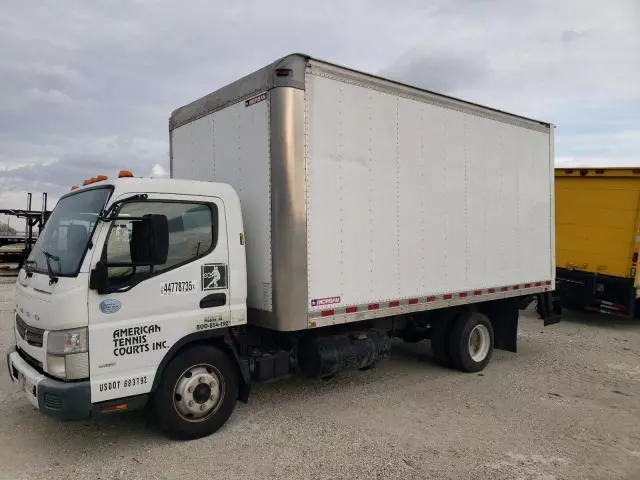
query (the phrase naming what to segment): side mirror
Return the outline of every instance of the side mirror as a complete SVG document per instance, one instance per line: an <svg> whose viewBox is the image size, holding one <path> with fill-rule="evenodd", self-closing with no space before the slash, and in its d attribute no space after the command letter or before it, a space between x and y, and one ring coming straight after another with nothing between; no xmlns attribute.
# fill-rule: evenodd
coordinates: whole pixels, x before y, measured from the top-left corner
<svg viewBox="0 0 640 480"><path fill-rule="evenodd" d="M142 220L133 222L130 240L130 252L131 260L134 265L160 265L166 263L168 252L169 236L168 221L166 215L154 214L147 214L142 217Z"/></svg>
<svg viewBox="0 0 640 480"><path fill-rule="evenodd" d="M106 294L110 292L109 287L109 282L108 269L107 265L103 262L98 262L95 267L91 272L89 282L89 288L97 291L98 294Z"/></svg>

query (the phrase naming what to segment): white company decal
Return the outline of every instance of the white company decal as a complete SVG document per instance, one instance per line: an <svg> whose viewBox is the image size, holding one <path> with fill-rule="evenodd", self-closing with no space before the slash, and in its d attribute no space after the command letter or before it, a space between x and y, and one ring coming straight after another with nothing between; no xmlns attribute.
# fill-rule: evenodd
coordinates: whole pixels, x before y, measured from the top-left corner
<svg viewBox="0 0 640 480"><path fill-rule="evenodd" d="M314 307L325 306L329 305L338 304L342 301L340 296L336 296L334 297L330 297L318 299L315 299L311 301L311 306Z"/></svg>
<svg viewBox="0 0 640 480"><path fill-rule="evenodd" d="M161 283L160 288L161 295L185 294L194 293L197 289L197 285L195 281L191 280L187 281L172 281L174 282L167 281Z"/></svg>
<svg viewBox="0 0 640 480"><path fill-rule="evenodd" d="M137 376L128 378L104 382L99 385L99 391L104 392L114 390L126 389L136 387L142 385L148 384L148 376Z"/></svg>
<svg viewBox="0 0 640 480"><path fill-rule="evenodd" d="M156 334L160 334L162 330L160 325L155 324L147 325L116 329L112 332L113 351L113 355L119 357L142 354L151 351L164 350L168 348L168 342Z"/></svg>
<svg viewBox="0 0 640 480"><path fill-rule="evenodd" d="M214 329L218 328L227 327L231 325L231 320L229 320L227 315L214 315L210 316L206 316L200 324L196 325L196 331Z"/></svg>
<svg viewBox="0 0 640 480"><path fill-rule="evenodd" d="M226 289L228 284L227 277L227 264L203 264L201 270L201 277L202 289L203 291L210 290L215 290Z"/></svg>

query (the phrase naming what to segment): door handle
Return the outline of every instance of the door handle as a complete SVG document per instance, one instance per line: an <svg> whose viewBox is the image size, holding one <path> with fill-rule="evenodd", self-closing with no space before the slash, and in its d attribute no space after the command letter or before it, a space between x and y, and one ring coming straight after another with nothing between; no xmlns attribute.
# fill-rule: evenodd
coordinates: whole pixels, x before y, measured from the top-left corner
<svg viewBox="0 0 640 480"><path fill-rule="evenodd" d="M217 293L211 294L206 296L200 300L200 308L207 308L220 307L226 305L226 293Z"/></svg>

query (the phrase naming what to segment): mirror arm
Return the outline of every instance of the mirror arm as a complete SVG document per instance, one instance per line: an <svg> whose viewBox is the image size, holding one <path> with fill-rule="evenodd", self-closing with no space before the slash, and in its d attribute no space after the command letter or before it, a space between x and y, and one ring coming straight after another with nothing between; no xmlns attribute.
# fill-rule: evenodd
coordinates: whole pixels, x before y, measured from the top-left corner
<svg viewBox="0 0 640 480"><path fill-rule="evenodd" d="M91 271L90 278L89 288L97 291L98 294L103 295L114 293L122 293L130 290L136 285L134 284L127 285L120 287L113 287L110 283L108 276L108 267L113 266L129 266L133 267L134 275L136 270L136 265L129 263L109 263L101 261L97 263L95 268ZM102 278L98 277L103 274Z"/></svg>

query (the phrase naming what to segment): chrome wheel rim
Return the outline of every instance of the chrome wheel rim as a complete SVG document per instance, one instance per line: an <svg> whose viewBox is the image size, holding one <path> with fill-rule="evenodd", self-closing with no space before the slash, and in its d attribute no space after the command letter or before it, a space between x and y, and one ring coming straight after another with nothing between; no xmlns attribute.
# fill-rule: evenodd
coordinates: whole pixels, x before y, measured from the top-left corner
<svg viewBox="0 0 640 480"><path fill-rule="evenodd" d="M476 362L482 362L488 355L490 347L490 334L488 329L485 325L479 324L472 328L468 340L468 349L470 357Z"/></svg>
<svg viewBox="0 0 640 480"><path fill-rule="evenodd" d="M212 415L219 409L224 397L224 379L216 368L207 364L200 364L187 368L180 376L173 391L173 399L174 407L180 416L187 421L198 422L205 420Z"/></svg>

